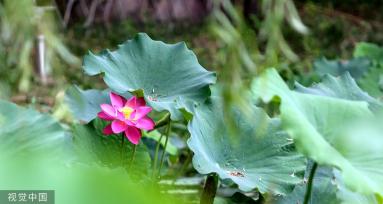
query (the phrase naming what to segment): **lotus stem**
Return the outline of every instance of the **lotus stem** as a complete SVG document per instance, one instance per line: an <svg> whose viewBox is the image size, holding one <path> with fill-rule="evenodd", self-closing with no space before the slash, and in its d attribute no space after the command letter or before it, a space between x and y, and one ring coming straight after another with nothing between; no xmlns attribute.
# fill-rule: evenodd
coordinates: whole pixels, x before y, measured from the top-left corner
<svg viewBox="0 0 383 204"><path fill-rule="evenodd" d="M164 149L161 156L160 165L158 172L159 177L160 177L161 171L163 164L164 159L167 146L169 138L170 131L171 127L171 123L170 118L169 116L167 126L165 134L166 138L165 142Z"/></svg>
<svg viewBox="0 0 383 204"><path fill-rule="evenodd" d="M308 204L310 200L312 192L313 178L314 180L315 173L317 169L318 165L315 161L311 169L308 182L306 191L303 204Z"/></svg>
<svg viewBox="0 0 383 204"><path fill-rule="evenodd" d="M133 145L133 151L131 159L129 163L129 169L132 167L136 153L137 147L137 145Z"/></svg>
<svg viewBox="0 0 383 204"><path fill-rule="evenodd" d="M217 189L218 185L218 176L216 173L212 173L207 176L204 187L201 197L200 202L200 204L213 204Z"/></svg>
<svg viewBox="0 0 383 204"><path fill-rule="evenodd" d="M164 134L161 134L161 135L156 146L156 148L154 158L153 168L152 177L156 176L155 175L156 170L157 166L158 155L160 144L161 146L162 137L163 139Z"/></svg>
<svg viewBox="0 0 383 204"><path fill-rule="evenodd" d="M120 154L121 162L122 166L124 162L124 154L123 156L124 150L124 136L125 135L121 134L121 145Z"/></svg>
<svg viewBox="0 0 383 204"><path fill-rule="evenodd" d="M186 159L182 166L178 172L174 177L172 183L173 185L181 174L182 175L183 175L186 169L192 160L192 153L188 150L187 154L188 152L188 154Z"/></svg>

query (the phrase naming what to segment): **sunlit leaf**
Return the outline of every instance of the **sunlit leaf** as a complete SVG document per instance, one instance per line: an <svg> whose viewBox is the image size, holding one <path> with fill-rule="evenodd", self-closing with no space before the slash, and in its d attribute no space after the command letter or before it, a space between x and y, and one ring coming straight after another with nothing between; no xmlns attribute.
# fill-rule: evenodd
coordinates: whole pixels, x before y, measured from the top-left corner
<svg viewBox="0 0 383 204"><path fill-rule="evenodd" d="M372 194L368 195L364 195L357 193L351 191L345 187L339 171L335 170L333 170L333 180L334 178L338 189L337 196L340 201L341 199L340 203L345 204L379 204L383 202L379 202L378 197Z"/></svg>
<svg viewBox="0 0 383 204"><path fill-rule="evenodd" d="M294 140L294 143L300 152L322 165L329 165L340 169L346 187L358 192L367 194L376 193L383 194L383 137L361 132L356 133L357 128L352 129L355 125L355 120L372 118L372 114L366 102L360 102L334 98L325 96L307 94L291 91L279 75L275 69L269 69L253 82L252 89L257 98L261 98L267 102L276 96L281 99L280 109L282 122L282 126Z"/></svg>

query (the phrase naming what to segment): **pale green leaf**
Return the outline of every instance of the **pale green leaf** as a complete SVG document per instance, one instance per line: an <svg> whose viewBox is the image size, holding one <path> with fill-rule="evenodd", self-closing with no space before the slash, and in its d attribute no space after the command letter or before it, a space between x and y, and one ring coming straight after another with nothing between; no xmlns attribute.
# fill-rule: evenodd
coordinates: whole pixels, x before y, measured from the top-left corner
<svg viewBox="0 0 383 204"><path fill-rule="evenodd" d="M346 186L354 191L367 194L376 193L383 195L383 137L359 132L356 136L356 132L349 129L355 126L355 120L368 119L372 119L372 114L366 102L360 102L315 95L299 93L290 90L275 69L269 69L253 82L252 89L257 98L261 98L266 102L270 101L273 97L279 97L281 101L280 109L282 122L282 126L294 140L295 145L300 152L322 165L329 165L340 169Z"/></svg>

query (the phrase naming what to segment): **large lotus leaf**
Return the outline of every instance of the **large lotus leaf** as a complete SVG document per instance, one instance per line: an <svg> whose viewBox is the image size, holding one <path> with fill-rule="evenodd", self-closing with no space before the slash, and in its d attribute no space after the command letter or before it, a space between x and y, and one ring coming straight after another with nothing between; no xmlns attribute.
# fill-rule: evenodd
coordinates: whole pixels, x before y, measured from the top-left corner
<svg viewBox="0 0 383 204"><path fill-rule="evenodd" d="M207 174L213 172L217 173L222 179L230 179L236 183L241 190L247 191L257 188L261 193L270 192L274 194L285 194L291 191L294 185L302 181L299 177L301 171L305 170L305 161L303 157L296 153L289 138L280 128L280 121L277 119L270 119L265 112L253 105L248 113L251 117L247 117L235 107L232 111L234 124L235 128L229 128L225 121L222 98L214 96L204 104L197 107L192 120L189 124L188 128L191 135L188 144L190 148L194 153L193 162L194 167L202 174Z"/></svg>
<svg viewBox="0 0 383 204"><path fill-rule="evenodd" d="M267 102L276 96L281 99L280 112L283 127L293 139L298 150L302 153L320 164L334 166L341 170L342 176L347 187L355 191L367 194L376 193L383 194L383 138L376 135L362 134L355 134L356 131L346 131L353 126L356 119L367 118L373 117L366 102L359 102L323 96L299 93L290 90L275 69L269 69L253 82L252 89L257 98L261 98Z"/></svg>
<svg viewBox="0 0 383 204"><path fill-rule="evenodd" d="M110 90L104 90L102 91L93 89L89 90L82 90L76 86L72 86L66 90L65 98L65 102L69 105L70 110L76 119L87 123L97 117L97 113L101 111L100 105L104 103L111 104L109 96ZM123 93L122 96L129 99L132 95L128 93Z"/></svg>
<svg viewBox="0 0 383 204"><path fill-rule="evenodd" d="M119 46L117 50L112 52L107 50L97 55L90 53L84 58L84 68L86 73L90 75L95 75L100 73L104 73L104 81L111 89L119 93L131 92L139 90L143 90L144 97L153 108L159 111L165 110L170 111L172 119L179 119L182 115L178 109L187 107L187 103L203 102L210 94L209 85L215 82L215 74L206 70L199 64L197 59L193 52L186 47L185 43L167 44L159 41L155 41L145 34L140 33L134 38Z"/></svg>
<svg viewBox="0 0 383 204"><path fill-rule="evenodd" d="M338 188L336 181L334 179L331 168L327 167L318 167L316 171L312 185L312 193L308 204L324 204L322 203L331 204L337 204L341 202L337 196ZM286 196L281 196L277 197L273 203L278 204L288 204L303 203L303 202L307 188L307 184L308 179L311 169L312 165L309 165L305 173L305 181L295 186L294 191L290 194Z"/></svg>
<svg viewBox="0 0 383 204"><path fill-rule="evenodd" d="M381 102L370 96L365 92L359 88L357 84L347 71L346 73L338 77L334 77L330 75L325 75L323 78L321 83L315 84L311 87L307 88L303 86L298 83L295 83L296 89L299 92L317 95L326 96L343 99L357 101L365 101L369 103L371 110L376 111L381 110L382 106Z"/></svg>
<svg viewBox="0 0 383 204"><path fill-rule="evenodd" d="M69 137L59 123L49 116L45 114L42 114L30 108L26 108L20 107L12 103L0 100L0 160L8 157L12 157L15 153L26 155L34 153L45 154L48 152L53 155L63 153L66 147L65 145L70 138Z"/></svg>
<svg viewBox="0 0 383 204"><path fill-rule="evenodd" d="M371 61L366 58L360 57L362 58L358 58L352 59L348 61L328 60L324 58L319 59L314 62L314 68L317 73L321 76L328 74L335 76L339 76L347 72L348 72L356 79L363 77L364 73L366 73L370 67L371 65Z"/></svg>
<svg viewBox="0 0 383 204"><path fill-rule="evenodd" d="M106 126L105 122L99 119L97 119L87 125L75 125L73 128L73 132L74 144L76 152L79 156L81 162L90 163L95 163L102 166L107 166L111 168L117 168L122 167L128 170L130 174L134 179L149 175L149 173L151 162L150 156L145 146L141 142L137 147L133 160L132 161L133 151L133 144L130 143L123 134L106 136L102 134L102 129Z"/></svg>

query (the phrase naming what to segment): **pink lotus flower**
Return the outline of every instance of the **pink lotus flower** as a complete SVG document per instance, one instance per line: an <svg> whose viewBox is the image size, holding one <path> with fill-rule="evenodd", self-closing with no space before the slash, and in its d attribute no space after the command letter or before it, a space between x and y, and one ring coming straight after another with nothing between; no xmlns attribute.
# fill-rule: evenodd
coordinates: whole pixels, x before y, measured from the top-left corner
<svg viewBox="0 0 383 204"><path fill-rule="evenodd" d="M146 116L153 109L148 106L147 107L144 98L138 98L135 96L131 97L128 101L124 98L116 94L111 92L110 95L111 104L100 104L102 111L98 113L98 117L104 120L113 121L102 130L105 135L116 134L124 132L129 141L134 144L138 144L142 135L140 129L148 130L152 130L155 125L152 119Z"/></svg>

